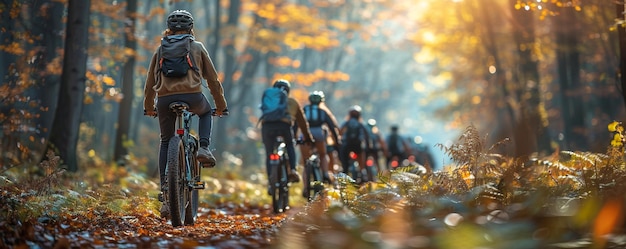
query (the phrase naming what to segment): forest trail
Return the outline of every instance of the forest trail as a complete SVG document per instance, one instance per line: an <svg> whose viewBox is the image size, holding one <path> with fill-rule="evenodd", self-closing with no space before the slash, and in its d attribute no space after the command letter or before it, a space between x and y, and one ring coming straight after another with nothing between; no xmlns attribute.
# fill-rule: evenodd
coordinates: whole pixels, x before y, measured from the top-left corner
<svg viewBox="0 0 626 249"><path fill-rule="evenodd" d="M34 222L22 225L20 231L10 231L8 224L0 225L5 235L11 233L15 235L14 239L5 241L14 245L0 245L16 248L204 248L267 248L271 246L274 237L282 225L289 217L298 212L299 208L293 208L286 213L278 214L273 214L269 208L255 208L236 204L211 209L201 204L195 226L172 227L170 222L153 213L141 213L123 216L104 213L99 213L97 209L88 210L83 215L69 215L55 219L43 217Z"/></svg>

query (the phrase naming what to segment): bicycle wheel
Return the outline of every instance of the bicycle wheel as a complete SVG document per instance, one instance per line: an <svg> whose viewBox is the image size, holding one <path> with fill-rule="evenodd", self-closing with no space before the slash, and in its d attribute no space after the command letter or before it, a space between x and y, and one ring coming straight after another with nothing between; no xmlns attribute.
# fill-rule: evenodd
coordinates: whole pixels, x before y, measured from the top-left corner
<svg viewBox="0 0 626 249"><path fill-rule="evenodd" d="M302 179L305 184L304 183L303 190L303 197L310 201L312 196L313 186L314 180L313 171L312 167L313 168L311 160L309 158L305 164L304 174Z"/></svg>
<svg viewBox="0 0 626 249"><path fill-rule="evenodd" d="M186 205L185 213L185 217L184 224L187 225L193 225L195 222L197 216L199 204L199 193L197 189L192 188L190 195L190 205ZM192 179L200 181L200 173L199 164L196 158L195 153L191 153L190 157L189 155L191 167L191 173Z"/></svg>
<svg viewBox="0 0 626 249"><path fill-rule="evenodd" d="M186 211L186 207L189 203L189 198L190 194L185 179L186 164L184 152L184 147L181 140L177 135L171 138L168 147L168 157L167 164L168 170L167 174L169 187L169 197L170 213L172 226L181 226L185 220Z"/></svg>
<svg viewBox="0 0 626 249"><path fill-rule="evenodd" d="M286 159L284 159L283 163L280 168L281 168L280 181L279 195L281 206L281 212L286 212L289 208L289 186L287 166Z"/></svg>
<svg viewBox="0 0 626 249"><path fill-rule="evenodd" d="M318 163L314 160L309 159L305 165L305 175L306 179L304 179L306 183L303 190L305 194L304 194L308 201L312 201L315 197L323 188L322 181L323 181L320 168Z"/></svg>
<svg viewBox="0 0 626 249"><path fill-rule="evenodd" d="M323 182L324 182L322 170L319 164L319 161L317 161L313 168L314 182L313 186L313 190L314 196L313 194L313 199L317 198L316 197L324 188Z"/></svg>
<svg viewBox="0 0 626 249"><path fill-rule="evenodd" d="M272 204L274 213L280 213L282 204L282 201L280 197L280 185L279 181L280 177L280 172L279 168L282 166L280 164L276 164L272 163L271 165L270 174L270 194L272 197Z"/></svg>

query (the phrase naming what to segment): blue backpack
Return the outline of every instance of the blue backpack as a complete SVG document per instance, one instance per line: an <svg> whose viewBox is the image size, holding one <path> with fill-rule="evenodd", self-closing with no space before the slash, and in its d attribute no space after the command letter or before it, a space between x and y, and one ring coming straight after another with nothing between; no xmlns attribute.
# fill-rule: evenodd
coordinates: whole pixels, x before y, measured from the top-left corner
<svg viewBox="0 0 626 249"><path fill-rule="evenodd" d="M287 104L288 100L287 94L279 88L273 87L266 89L263 93L261 105L262 115L259 119L265 122L269 122L282 121L286 118L290 121L290 116L288 110Z"/></svg>

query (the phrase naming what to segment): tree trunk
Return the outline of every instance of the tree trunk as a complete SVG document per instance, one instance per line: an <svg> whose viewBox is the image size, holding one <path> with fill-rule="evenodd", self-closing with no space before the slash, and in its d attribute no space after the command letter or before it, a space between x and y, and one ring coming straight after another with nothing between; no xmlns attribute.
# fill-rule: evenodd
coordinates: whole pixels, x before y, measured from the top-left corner
<svg viewBox="0 0 626 249"><path fill-rule="evenodd" d="M58 51L63 45L63 38L61 34L64 27L61 17L65 9L65 4L53 1L49 3L45 3L49 6L48 13L42 17L41 27L43 34L43 39L40 45L45 48L41 53L39 72L46 72L46 67L53 63L53 60L61 56ZM58 101L60 84L60 75L55 73L46 73L39 85L40 97L41 103L40 107L44 109L41 114L37 123L40 127L41 137L43 141L48 141L53 120ZM42 160L47 156L45 151L38 151ZM46 146L41 149L45 150Z"/></svg>
<svg viewBox="0 0 626 249"><path fill-rule="evenodd" d="M580 68L579 53L577 49L578 43L578 38L576 34L577 21L575 17L575 10L572 8L562 8L561 14L555 17L555 21L557 56L558 78L560 87L561 107L564 132L564 140L562 144L564 150L578 150L583 149L586 144L585 139L585 123L583 103L580 82Z"/></svg>
<svg viewBox="0 0 626 249"><path fill-rule="evenodd" d="M621 93L626 106L626 77L624 77L624 73L626 73L626 28L622 25L617 25L618 34L619 40L619 65L618 78L621 84ZM625 5L623 1L616 1L616 8L617 20L621 20L623 21L626 19L624 13L625 9Z"/></svg>
<svg viewBox="0 0 626 249"><path fill-rule="evenodd" d="M66 29L67 33L65 44L64 56L58 107L56 111L51 133L50 144L53 148L57 150L58 154L67 166L69 170L74 172L78 171L77 149L81 113L82 111L86 77L85 78L86 70L89 20L90 6L90 0L69 0L68 5L68 13Z"/></svg>
<svg viewBox="0 0 626 249"><path fill-rule="evenodd" d="M230 109L233 105L232 101L240 99L234 97L233 89L236 89L233 77L237 69L237 55L234 42L236 38L234 34L231 35L225 39L230 39L230 43L226 44L224 48L224 59L222 65L224 75L224 79L222 80L225 96ZM227 140L228 136L226 128L234 122L227 117L227 118L219 120L214 127L211 140L220 143L220 152L225 150L229 145ZM225 27L236 28L239 21L241 2L240 0L230 0L227 23ZM214 155L220 160L221 152ZM231 109L230 112L235 114L235 111ZM216 67L220 67L217 64ZM239 104L237 105L241 106L243 105Z"/></svg>
<svg viewBox="0 0 626 249"><path fill-rule="evenodd" d="M135 30L137 11L137 0L128 0L126 8L126 25L124 43L127 51L132 51L123 67L122 92L123 96L118 113L118 125L116 135L114 154L113 159L117 161L120 164L124 164L124 158L128 153L128 149L124 146L124 142L128 140L129 136L134 90L134 71L136 59L136 54L137 42L135 36Z"/></svg>
<svg viewBox="0 0 626 249"><path fill-rule="evenodd" d="M530 11L513 9L513 35L517 45L518 53L519 68L517 74L518 78L517 82L520 86L521 92L518 96L522 107L520 118L516 123L518 127L515 132L516 140L526 139L526 143L520 143L516 148L516 156L527 156L534 152L538 152L542 154L551 154L551 150L550 137L547 130L547 120L542 116L543 108L543 102L539 91L540 87L540 80L537 61L532 57L535 40L534 12ZM511 0L511 6L515 6L516 0Z"/></svg>

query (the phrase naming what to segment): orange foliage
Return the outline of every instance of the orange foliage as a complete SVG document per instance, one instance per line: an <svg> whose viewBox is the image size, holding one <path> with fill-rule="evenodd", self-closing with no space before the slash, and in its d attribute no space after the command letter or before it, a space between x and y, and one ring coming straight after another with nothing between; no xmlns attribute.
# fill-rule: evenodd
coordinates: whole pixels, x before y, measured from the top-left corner
<svg viewBox="0 0 626 249"><path fill-rule="evenodd" d="M311 73L285 73L287 74L276 73L273 78L281 78L286 79L297 84L305 86L310 86L315 83L325 81L332 82L349 81L350 77L349 75L340 71L328 72L319 69Z"/></svg>
<svg viewBox="0 0 626 249"><path fill-rule="evenodd" d="M617 228L621 226L623 222L623 218L624 214L622 212L623 202L623 198L615 198L607 201L602 208L596 218L593 230L593 238L596 243L604 244L606 240L606 236L613 232Z"/></svg>

